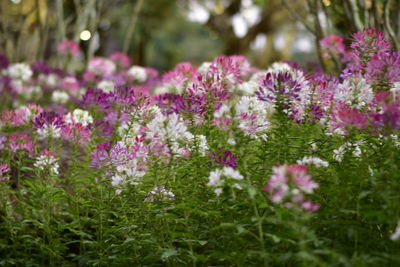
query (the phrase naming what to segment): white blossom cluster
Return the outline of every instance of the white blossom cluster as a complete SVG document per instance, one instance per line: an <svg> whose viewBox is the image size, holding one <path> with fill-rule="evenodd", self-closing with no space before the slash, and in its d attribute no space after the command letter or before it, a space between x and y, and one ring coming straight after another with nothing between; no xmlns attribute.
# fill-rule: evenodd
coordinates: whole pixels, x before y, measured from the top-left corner
<svg viewBox="0 0 400 267"><path fill-rule="evenodd" d="M97 85L97 88L101 90L106 93L112 92L114 90L115 86L115 85L112 81L108 80L104 80L100 81Z"/></svg>
<svg viewBox="0 0 400 267"><path fill-rule="evenodd" d="M11 79L16 80L18 80L24 82L28 82L31 78L33 74L33 72L30 67L30 66L24 63L18 63L10 65L4 73L4 74L8 75Z"/></svg>
<svg viewBox="0 0 400 267"><path fill-rule="evenodd" d="M42 154L36 158L36 162L34 164L35 167L41 170L49 170L52 175L58 175L59 173L59 165L57 160L56 157L53 156L48 154Z"/></svg>
<svg viewBox="0 0 400 267"><path fill-rule="evenodd" d="M69 99L69 95L65 91L55 90L57 91L53 91L51 98L52 102L58 104L65 104L67 103Z"/></svg>
<svg viewBox="0 0 400 267"><path fill-rule="evenodd" d="M186 143L189 141L193 140L194 136L193 134L189 132L185 123L181 117L176 113L165 115L160 112L155 115L154 119L147 124L148 131L146 133L146 139L151 140L158 140L162 142L170 145L172 152L176 155L182 155L186 149L180 145L180 141Z"/></svg>
<svg viewBox="0 0 400 267"><path fill-rule="evenodd" d="M356 158L360 158L362 154L362 149L361 151L360 145L363 144L363 141L358 141L354 143L347 142L338 148L333 151L334 154L333 157L336 161L341 162L343 159L346 152L351 152L354 157Z"/></svg>
<svg viewBox="0 0 400 267"><path fill-rule="evenodd" d="M334 100L343 102L352 107L359 109L365 107L370 104L374 97L374 93L372 87L368 84L364 78L354 78L350 79L345 79L337 88L334 95Z"/></svg>
<svg viewBox="0 0 400 267"><path fill-rule="evenodd" d="M260 101L257 97L253 96L242 96L239 101L236 105L236 118L239 123L238 128L242 130L244 133L246 135L256 139L259 138L258 132L259 134L267 130L270 126L269 119L274 111L273 105Z"/></svg>
<svg viewBox="0 0 400 267"><path fill-rule="evenodd" d="M116 194L120 194L126 185L139 185L142 181L142 177L145 177L146 171L141 164L146 159L148 155L146 151L139 150L141 151L135 151L137 152L135 157L131 157L126 155L116 155L117 157L122 156L123 157L121 162L111 160L115 166L114 174L111 178L111 185L116 188ZM130 146L123 142L118 142L117 145L122 148L124 148L129 151Z"/></svg>
<svg viewBox="0 0 400 267"><path fill-rule="evenodd" d="M61 128L53 124L44 124L42 128L38 128L37 131L37 132L39 139L43 140L50 137L51 138L56 139L61 137Z"/></svg>
<svg viewBox="0 0 400 267"><path fill-rule="evenodd" d="M297 161L296 163L300 165L313 165L319 168L320 167L328 167L329 165L329 163L317 157L306 156L302 159Z"/></svg>
<svg viewBox="0 0 400 267"><path fill-rule="evenodd" d="M138 159L132 159L127 162L127 163L123 165L117 166L115 176L114 174L111 178L111 184L112 186L117 188L115 192L117 193L115 194L119 194L122 192L122 188L126 185L139 185L141 181L141 179L146 173L146 172L142 170L138 170Z"/></svg>
<svg viewBox="0 0 400 267"><path fill-rule="evenodd" d="M65 121L70 124L75 123L79 123L86 127L87 126L92 123L93 123L93 118L89 113L88 111L79 109L75 109L72 113L73 114L69 113L66 116Z"/></svg>
<svg viewBox="0 0 400 267"><path fill-rule="evenodd" d="M223 189L223 187L228 179L240 181L238 180L243 180L244 178L240 173L240 172L236 170L231 167L223 167L223 169L217 169L209 173L209 181L206 186L213 187L214 189L214 193L218 196L222 193ZM238 183L234 183L233 186L234 187L238 189L241 189L241 187Z"/></svg>
<svg viewBox="0 0 400 267"><path fill-rule="evenodd" d="M147 79L147 73L145 68L138 66L133 66L128 70L127 75L130 76L136 80L141 83L145 82Z"/></svg>

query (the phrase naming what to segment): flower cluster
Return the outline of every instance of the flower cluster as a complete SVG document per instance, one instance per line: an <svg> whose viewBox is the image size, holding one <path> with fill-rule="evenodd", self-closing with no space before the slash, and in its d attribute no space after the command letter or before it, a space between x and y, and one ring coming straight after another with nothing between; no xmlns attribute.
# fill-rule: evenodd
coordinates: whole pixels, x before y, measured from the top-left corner
<svg viewBox="0 0 400 267"><path fill-rule="evenodd" d="M58 175L59 173L59 165L58 160L53 152L49 151L45 150L47 151L42 152L36 159L34 166L39 169L43 171L47 170L49 171L51 175Z"/></svg>
<svg viewBox="0 0 400 267"><path fill-rule="evenodd" d="M309 200L305 200L305 194L312 194L315 189L319 187L307 173L307 167L302 165L280 165L273 167L273 173L268 182L262 189L270 193L270 200L277 204L283 204L287 208L299 207L307 211L315 211L319 209L319 204L316 204Z"/></svg>
<svg viewBox="0 0 400 267"><path fill-rule="evenodd" d="M241 185L236 182L244 179L244 178L240 173L240 172L230 167L224 167L221 169L217 169L209 173L209 181L207 184L207 186L214 188L214 193L218 196L223 192L223 188L230 180L230 182L234 181L232 185L234 188L241 189Z"/></svg>
<svg viewBox="0 0 400 267"><path fill-rule="evenodd" d="M169 190L168 190L163 186L155 186L153 190L149 192L148 191L148 195L144 200L144 202L154 202L157 200L168 200L170 201L175 199L175 195Z"/></svg>
<svg viewBox="0 0 400 267"><path fill-rule="evenodd" d="M314 157L306 156L302 159L297 161L296 163L299 165L314 165L314 166L319 168L320 167L328 167L329 165L329 163L317 157Z"/></svg>

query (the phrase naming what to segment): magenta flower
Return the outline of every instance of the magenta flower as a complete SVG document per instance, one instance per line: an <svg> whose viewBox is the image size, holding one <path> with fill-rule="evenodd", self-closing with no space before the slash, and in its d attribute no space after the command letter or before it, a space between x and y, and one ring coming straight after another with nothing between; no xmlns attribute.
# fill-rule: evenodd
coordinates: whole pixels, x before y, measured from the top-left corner
<svg viewBox="0 0 400 267"><path fill-rule="evenodd" d="M346 50L345 47L344 42L344 38L340 36L332 34L324 38L320 41L322 47L324 48L330 53L334 55L337 55L344 54ZM324 54L325 57L330 57L330 55L328 54Z"/></svg>
<svg viewBox="0 0 400 267"><path fill-rule="evenodd" d="M10 135L9 141L10 139L9 145L9 149L10 147L11 151L15 152L18 150L26 150L29 154L33 154L34 152L34 145L30 138L27 134L16 134L11 136Z"/></svg>
<svg viewBox="0 0 400 267"><path fill-rule="evenodd" d="M368 119L367 115L354 108L350 108L345 105L339 105L336 110L332 112L332 120L330 124L331 132L335 132L339 131L339 132L347 135L350 128L365 129L367 125L367 121Z"/></svg>

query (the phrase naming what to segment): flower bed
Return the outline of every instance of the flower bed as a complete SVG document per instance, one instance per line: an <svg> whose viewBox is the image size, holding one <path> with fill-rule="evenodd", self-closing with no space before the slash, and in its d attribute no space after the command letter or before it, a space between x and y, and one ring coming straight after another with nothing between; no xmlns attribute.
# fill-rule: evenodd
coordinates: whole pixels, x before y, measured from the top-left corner
<svg viewBox="0 0 400 267"><path fill-rule="evenodd" d="M346 49L342 38L329 37L322 42L326 60L336 56L346 67L338 77L318 71L308 72L292 63L274 63L267 71L254 68L244 56L221 56L198 67L186 62L178 64L175 69L161 75L154 69L131 65L127 56L117 52L108 58L94 57L83 74L67 72L69 64L80 57L79 47L69 40L59 46L59 56L66 64L64 70L42 64L9 63L6 57L0 57L2 107L0 121L0 221L0 264L29 266L80 265L131 266L220 266L303 265L386 266L399 264L400 214L400 143L399 139L400 117L400 56L382 34L372 29L355 34L350 48Z"/></svg>

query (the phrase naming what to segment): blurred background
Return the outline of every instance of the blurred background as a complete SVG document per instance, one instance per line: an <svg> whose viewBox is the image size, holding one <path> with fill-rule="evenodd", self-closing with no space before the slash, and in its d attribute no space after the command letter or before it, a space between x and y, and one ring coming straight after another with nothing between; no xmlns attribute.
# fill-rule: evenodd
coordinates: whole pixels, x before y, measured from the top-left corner
<svg viewBox="0 0 400 267"><path fill-rule="evenodd" d="M121 51L127 53L135 65L150 66L162 71L172 68L179 62L190 61L196 64L211 60L219 54L239 54L246 55L254 65L263 68L277 60L293 60L305 64L309 62L323 62L320 44L321 39L331 34L335 34L347 37L352 33L366 28L373 27L385 32L397 46L400 34L400 1L396 0L0 0L0 52L15 62L56 61L56 50L59 43L65 40L75 40L86 54L81 59L82 65L94 56L108 56L115 51Z"/></svg>

